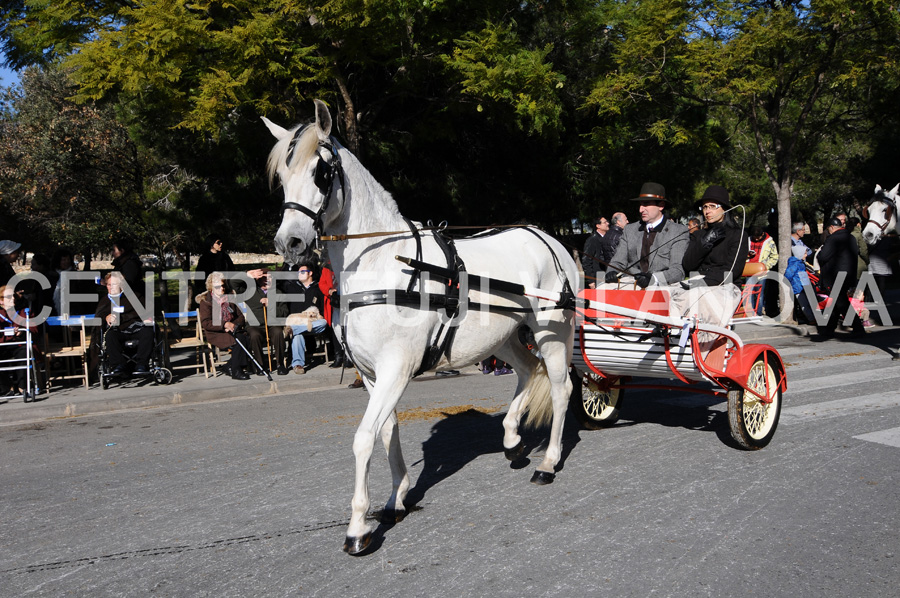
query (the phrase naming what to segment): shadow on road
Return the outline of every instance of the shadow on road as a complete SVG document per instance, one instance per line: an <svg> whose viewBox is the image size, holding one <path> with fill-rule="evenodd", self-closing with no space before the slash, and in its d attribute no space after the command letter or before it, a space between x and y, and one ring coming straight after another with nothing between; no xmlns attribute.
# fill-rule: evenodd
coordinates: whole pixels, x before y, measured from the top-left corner
<svg viewBox="0 0 900 598"><path fill-rule="evenodd" d="M502 423L505 413L489 414L472 409L460 413L449 415L434 424L428 439L423 442L422 470L407 496L405 503L410 510L422 500L430 489L460 471L470 462L483 455L498 453L498 466L506 460L503 456L503 428ZM522 469L530 464L529 455L536 451L545 450L549 435L549 428L527 429L520 427L524 447L523 456L509 465L515 469ZM556 471L561 470L568 456L579 441L578 424L567 414L564 425L562 455Z"/></svg>

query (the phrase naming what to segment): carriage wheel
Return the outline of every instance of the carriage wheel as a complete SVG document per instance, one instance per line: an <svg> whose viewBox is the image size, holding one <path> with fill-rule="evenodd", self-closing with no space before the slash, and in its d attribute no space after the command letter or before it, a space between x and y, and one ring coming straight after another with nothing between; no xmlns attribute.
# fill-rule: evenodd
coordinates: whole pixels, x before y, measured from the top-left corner
<svg viewBox="0 0 900 598"><path fill-rule="evenodd" d="M154 373L154 378L156 383L163 385L169 384L172 380L173 376L172 372L166 368L158 368Z"/></svg>
<svg viewBox="0 0 900 598"><path fill-rule="evenodd" d="M570 398L570 407L575 417L584 428L591 430L595 430L614 425L618 421L624 394L624 389L610 389L603 379L592 373L581 374L576 368L570 370L573 386L572 394Z"/></svg>
<svg viewBox="0 0 900 598"><path fill-rule="evenodd" d="M742 388L734 388L728 391L728 410L731 435L741 447L750 450L757 450L768 445L774 434L780 415L782 400L782 391L778 384L780 371L777 364L774 368L772 363L766 363L763 356L759 356L750 368L747 380L747 388L761 395L771 397L771 403L766 403L753 393L748 393Z"/></svg>

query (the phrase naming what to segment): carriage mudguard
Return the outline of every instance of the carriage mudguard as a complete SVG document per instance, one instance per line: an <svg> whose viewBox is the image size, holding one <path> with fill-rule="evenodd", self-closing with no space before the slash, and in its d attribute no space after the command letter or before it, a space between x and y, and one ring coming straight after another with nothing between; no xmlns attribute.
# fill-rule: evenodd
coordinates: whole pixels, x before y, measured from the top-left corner
<svg viewBox="0 0 900 598"><path fill-rule="evenodd" d="M758 357L763 356L773 367L777 371L779 387L783 393L787 390L785 368L779 353L774 347L766 344L745 344L737 349L727 362L726 377L743 387L746 387L748 375L751 367Z"/></svg>

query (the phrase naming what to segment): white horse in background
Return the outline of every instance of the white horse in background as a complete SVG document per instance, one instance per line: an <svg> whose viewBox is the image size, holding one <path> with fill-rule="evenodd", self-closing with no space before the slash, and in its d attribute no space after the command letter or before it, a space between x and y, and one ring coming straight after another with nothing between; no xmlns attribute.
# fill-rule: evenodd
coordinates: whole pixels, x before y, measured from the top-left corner
<svg viewBox="0 0 900 598"><path fill-rule="evenodd" d="M426 361L426 351L450 330L440 324L449 318L443 307L410 305L411 297L444 298L448 282L426 278L394 259L398 255L448 267L448 259L432 232L402 217L394 200L349 151L331 137L332 120L325 103L315 100L316 123L287 130L263 118L277 141L267 160L271 183L277 176L284 190L283 219L275 239L276 248L290 264L307 257L322 233L343 239L327 242L328 255L341 286L343 332L350 358L358 369L369 392L369 403L353 441L356 469L352 513L343 549L353 555L366 551L374 532L365 519L370 506L368 487L369 463L378 434L388 454L393 484L383 515L390 521L398 521L406 515L404 500L411 485L400 447L396 406L409 382ZM544 300L538 302L512 292L480 292L475 284L460 293L461 312L453 341L430 370L470 366L493 354L512 365L519 380L504 423L503 445L510 460L518 459L524 449L517 429L524 414L535 424L551 423L546 455L531 480L539 484L552 483L561 455L562 430L572 385L568 373L574 339L574 311ZM562 245L536 228L522 227L455 240L455 246L468 274L490 277L565 295L579 291L576 265ZM517 330L526 324L534 334L541 358L536 357L519 342ZM395 292L406 300L383 299Z"/></svg>
<svg viewBox="0 0 900 598"><path fill-rule="evenodd" d="M863 230L863 238L867 244L873 245L879 241L883 235L897 229L898 199L898 190L900 190L900 183L889 191L876 184L875 193L871 203L866 210L869 221Z"/></svg>

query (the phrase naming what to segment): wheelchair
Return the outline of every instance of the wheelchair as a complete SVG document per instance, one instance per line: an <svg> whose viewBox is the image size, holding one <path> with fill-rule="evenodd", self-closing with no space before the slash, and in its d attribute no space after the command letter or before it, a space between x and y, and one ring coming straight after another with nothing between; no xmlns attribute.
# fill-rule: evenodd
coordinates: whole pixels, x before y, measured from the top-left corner
<svg viewBox="0 0 900 598"><path fill-rule="evenodd" d="M165 385L170 383L173 378L172 370L165 366L169 363L165 338L159 333L156 323L141 325L153 327L152 340L153 344L149 359L147 377L152 379L156 384ZM107 340L108 327L104 326L101 332L98 373L100 387L105 390L113 380L123 381L128 378L121 377L110 364ZM125 362L125 372L130 376L137 364L136 355L140 339L133 337L127 337L122 342L122 351Z"/></svg>

